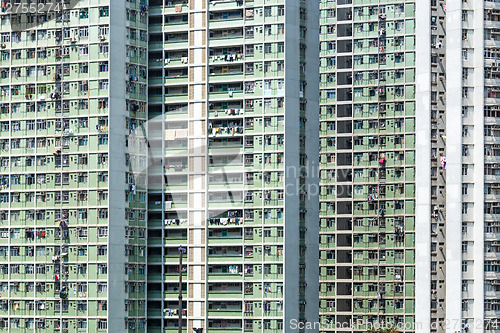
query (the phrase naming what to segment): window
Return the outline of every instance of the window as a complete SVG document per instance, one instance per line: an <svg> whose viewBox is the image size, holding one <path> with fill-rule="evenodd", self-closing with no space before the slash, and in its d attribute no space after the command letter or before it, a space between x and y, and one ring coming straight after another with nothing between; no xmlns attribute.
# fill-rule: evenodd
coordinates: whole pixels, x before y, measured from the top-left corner
<svg viewBox="0 0 500 333"><path fill-rule="evenodd" d="M98 216L100 219L104 219L108 218L108 210L105 208L101 209L99 209L98 212Z"/></svg>
<svg viewBox="0 0 500 333"><path fill-rule="evenodd" d="M79 55L88 55L89 53L89 51L88 46L84 45L83 45L79 47Z"/></svg>
<svg viewBox="0 0 500 333"><path fill-rule="evenodd" d="M99 133L98 138L99 145L107 145L108 143L108 135L106 134L100 134Z"/></svg>
<svg viewBox="0 0 500 333"><path fill-rule="evenodd" d="M109 17L109 7L107 6L105 7L103 7L99 8L99 17Z"/></svg>
<svg viewBox="0 0 500 333"><path fill-rule="evenodd" d="M107 80L103 80L99 81L99 89L104 90L108 90L109 88L109 81Z"/></svg>
<svg viewBox="0 0 500 333"><path fill-rule="evenodd" d="M107 274L107 264L98 264L98 274Z"/></svg>
<svg viewBox="0 0 500 333"><path fill-rule="evenodd" d="M326 93L326 98L329 99L335 99L336 95L336 91L332 89L333 90L327 90Z"/></svg>
<svg viewBox="0 0 500 333"><path fill-rule="evenodd" d="M83 137L79 137L79 146L88 146L88 136L81 136Z"/></svg>
<svg viewBox="0 0 500 333"><path fill-rule="evenodd" d="M107 293L108 291L108 284L105 282L98 282L97 285L97 292L100 293Z"/></svg>
<svg viewBox="0 0 500 333"><path fill-rule="evenodd" d="M102 227L98 227L98 237L103 238L107 237L108 235L108 227L106 227L100 226Z"/></svg>
<svg viewBox="0 0 500 333"><path fill-rule="evenodd" d="M98 35L101 36L105 36L109 34L109 26L100 26L98 31Z"/></svg>
<svg viewBox="0 0 500 333"><path fill-rule="evenodd" d="M36 274L46 274L46 268L45 264L37 264L36 267Z"/></svg>
<svg viewBox="0 0 500 333"><path fill-rule="evenodd" d="M109 45L108 43L104 43L99 45L99 53L101 54L105 54L109 53Z"/></svg>
<svg viewBox="0 0 500 333"><path fill-rule="evenodd" d="M33 120L29 120L27 121L26 122L26 130L30 131L35 130L35 121Z"/></svg>
<svg viewBox="0 0 500 333"><path fill-rule="evenodd" d="M20 265L18 264L11 264L10 267L10 273L13 274L19 274L20 272L20 268L19 270Z"/></svg>
<svg viewBox="0 0 500 333"><path fill-rule="evenodd" d="M11 229L10 236L11 239L19 239L21 235L20 230L21 229L16 228L15 229Z"/></svg>
<svg viewBox="0 0 500 333"><path fill-rule="evenodd" d="M462 195L467 195L468 191L468 184L462 184Z"/></svg>
<svg viewBox="0 0 500 333"><path fill-rule="evenodd" d="M98 327L97 328L101 330L102 328L102 330L106 330L108 327L107 320L105 319L98 319L97 324ZM100 303L99 305L101 305Z"/></svg>
<svg viewBox="0 0 500 333"><path fill-rule="evenodd" d="M98 310L101 311L107 311L107 301L103 300L102 300L98 302Z"/></svg>
<svg viewBox="0 0 500 333"><path fill-rule="evenodd" d="M82 38L90 36L89 35L89 28L87 27L82 27L80 28L79 29L79 37L83 37Z"/></svg>
<svg viewBox="0 0 500 333"><path fill-rule="evenodd" d="M87 117L83 118L80 118L79 121L79 128L88 128L89 120L89 118Z"/></svg>
<svg viewBox="0 0 500 333"><path fill-rule="evenodd" d="M87 301L78 301L77 304L77 311L87 311Z"/></svg>
<svg viewBox="0 0 500 333"><path fill-rule="evenodd" d="M77 252L78 256L86 256L87 254L87 247L85 246L79 246Z"/></svg>
<svg viewBox="0 0 500 333"><path fill-rule="evenodd" d="M34 274L34 265L32 264L26 264L25 267L25 274L31 275Z"/></svg>
<svg viewBox="0 0 500 333"><path fill-rule="evenodd" d="M99 256L103 256L107 255L107 246L105 245L101 246L98 246L98 254Z"/></svg>
<svg viewBox="0 0 500 333"><path fill-rule="evenodd" d="M80 63L79 66L79 73L84 74L84 73L88 73L88 64L84 63Z"/></svg>
<svg viewBox="0 0 500 333"><path fill-rule="evenodd" d="M468 214L468 203L462 203L462 214Z"/></svg>
<svg viewBox="0 0 500 333"><path fill-rule="evenodd" d="M102 72L108 72L109 70L109 66L108 62L103 62L99 64L99 71Z"/></svg>
<svg viewBox="0 0 500 333"><path fill-rule="evenodd" d="M78 319L77 324L77 328L80 329L86 329L87 327L87 320L85 319Z"/></svg>

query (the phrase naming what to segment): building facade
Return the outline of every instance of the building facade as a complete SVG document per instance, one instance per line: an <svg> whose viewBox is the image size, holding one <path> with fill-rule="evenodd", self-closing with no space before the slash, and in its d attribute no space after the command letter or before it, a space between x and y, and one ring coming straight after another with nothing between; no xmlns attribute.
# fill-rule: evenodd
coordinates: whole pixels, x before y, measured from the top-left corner
<svg viewBox="0 0 500 333"><path fill-rule="evenodd" d="M416 17L431 17L430 22L422 23L432 33L428 36L421 35L422 50L418 48L417 65L421 76L426 78L426 85L421 85L418 94L423 117L417 127L421 134L420 143L426 143L419 149L422 159L431 159L431 167L427 170L422 167L416 183L421 180L427 197L420 202L428 214L419 214L422 229L417 231L417 244L431 243L430 251L417 260L417 273L421 272L421 279L417 279L417 293L431 294L431 302L417 299L417 319L434 332L455 331L460 329L464 332L498 332L499 300L498 267L498 208L497 169L498 105L496 98L499 81L496 66L498 60L496 31L498 27L498 4L493 1L472 1L454 2L432 1L430 6L422 7ZM430 54L423 54L424 50L431 50ZM431 233L426 232L430 225Z"/></svg>
<svg viewBox="0 0 500 333"><path fill-rule="evenodd" d="M211 332L268 332L285 331L289 321L317 317L317 196L307 194L307 186L318 181L314 174L307 178L308 169L317 167L318 152L317 141L318 75L317 68L318 5L307 1L260 0L248 1L161 0L150 2L150 11L148 140L155 164L149 170L148 257L148 332L175 332L178 326L178 279L181 272L184 322L188 332L200 327ZM179 246L187 249L179 272Z"/></svg>
<svg viewBox="0 0 500 333"><path fill-rule="evenodd" d="M71 0L38 7L36 13L25 13L18 2L5 0L0 17L0 331L11 332L178 332L179 294L182 294L182 331L235 332L365 332L373 325L398 325L400 332L499 332L500 305L498 140L499 132L498 82L500 6L497 1L411 0Z"/></svg>
<svg viewBox="0 0 500 333"><path fill-rule="evenodd" d="M0 111L1 135L0 172L2 180L0 211L1 221L0 262L0 330L7 332L49 331L68 332L145 331L146 263L146 176L133 174L134 164L146 163L146 150L136 142L128 142L127 136L141 127L146 120L147 74L147 32L148 14L145 2L113 0L108 1L84 0L48 5L31 14L26 14L12 2L3 0L0 22L1 50Z"/></svg>
<svg viewBox="0 0 500 333"><path fill-rule="evenodd" d="M415 81L415 1L321 1L321 42L320 47L321 69L320 130L321 149L320 271L320 309L322 321L333 324L321 326L323 332L365 332L374 323L389 323L407 326L415 321Z"/></svg>
<svg viewBox="0 0 500 333"><path fill-rule="evenodd" d="M84 0L49 6L32 15L22 13L22 7L4 0L1 21L1 158L1 263L0 330L15 332L54 330L66 332L147 331L156 332L177 332L179 272L182 276L184 331L200 327L210 331L280 331L290 319L317 318L317 273L317 197L306 191L318 178L307 170L317 168L318 59L317 55L318 7L304 1L244 1L108 1ZM179 271L179 247L184 247L184 264Z"/></svg>
<svg viewBox="0 0 500 333"><path fill-rule="evenodd" d="M321 79L320 120L321 151L320 300L321 319L339 324L351 322L388 324L401 323L400 331L433 332L498 332L498 244L496 139L498 118L496 96L498 77L496 73L497 53L498 4L493 1L326 1L321 1ZM324 324L323 331L364 332L367 327L348 324L348 329Z"/></svg>

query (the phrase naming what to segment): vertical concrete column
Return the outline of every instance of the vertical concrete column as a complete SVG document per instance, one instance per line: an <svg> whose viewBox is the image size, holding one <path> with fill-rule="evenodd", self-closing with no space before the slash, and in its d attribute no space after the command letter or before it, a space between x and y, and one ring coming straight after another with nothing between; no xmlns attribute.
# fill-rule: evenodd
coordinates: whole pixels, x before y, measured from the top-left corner
<svg viewBox="0 0 500 333"><path fill-rule="evenodd" d="M429 332L431 324L431 302L429 297L431 293L431 167L431 46L431 29L429 17L431 16L431 6L430 1L417 1L416 6L416 107L418 111L416 118L416 217L415 233L416 249L415 308L415 331L419 333Z"/></svg>
<svg viewBox="0 0 500 333"><path fill-rule="evenodd" d="M447 161L446 170L446 250L446 320L449 324L445 332L456 332L461 328L462 308L461 286L462 280L462 251L461 247L462 241L462 196L461 192L462 182L461 172L462 168L462 138L459 134L462 130L462 118L461 114L462 104L462 2L447 1L446 16L447 33L446 38L447 55L446 66L447 79L446 84L446 157Z"/></svg>
<svg viewBox="0 0 500 333"><path fill-rule="evenodd" d="M474 188L473 193L474 202L473 211L473 249L472 251L474 263L472 275L474 283L473 294L472 314L474 323L483 323L484 317L484 296L485 292L484 287L484 241L485 234L484 223L484 162L485 158L484 153L485 140L484 131L484 83L485 78L484 41L484 9L484 1L477 1L473 3L474 55L473 59L474 83L473 101L474 109L472 117L472 121L474 126L473 135L473 152L474 170L473 175L474 179L473 184ZM481 325L475 325L473 332L482 333L485 328Z"/></svg>
<svg viewBox="0 0 500 333"><path fill-rule="evenodd" d="M188 332L192 332L192 328L206 328L205 318L206 308L206 240L207 234L206 230L207 208L207 161L208 145L206 128L207 110L207 46L208 42L207 17L207 0L190 0L189 7L189 52L188 56L189 72L189 84L188 88L189 98L188 110L189 114L188 119L189 170L188 181L189 186L188 207L189 211L188 238L188 314Z"/></svg>

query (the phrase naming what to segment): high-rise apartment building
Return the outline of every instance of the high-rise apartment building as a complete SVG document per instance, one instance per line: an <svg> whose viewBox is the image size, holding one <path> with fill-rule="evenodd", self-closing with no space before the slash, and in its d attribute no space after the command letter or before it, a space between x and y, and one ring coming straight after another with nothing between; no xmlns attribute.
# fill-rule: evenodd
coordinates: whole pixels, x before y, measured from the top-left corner
<svg viewBox="0 0 500 333"><path fill-rule="evenodd" d="M261 0L247 1L163 0L81 0L34 4L3 1L0 22L0 178L0 331L125 332L178 332L179 273L181 273L183 332L203 327L208 332L269 332L285 330L285 322L296 319L313 321L318 317L317 196L307 190L319 180L313 171L318 165L318 5L307 1ZM179 272L179 246L186 249Z"/></svg>
<svg viewBox="0 0 500 333"><path fill-rule="evenodd" d="M127 136L138 130L146 120L147 74L147 32L148 14L145 1L99 0L76 1L38 2L2 1L0 20L0 147L0 172L2 183L0 194L0 330L7 332L68 332L145 331L146 261L146 177L130 173L135 164L146 163L146 150L135 142L127 142Z"/></svg>
<svg viewBox="0 0 500 333"><path fill-rule="evenodd" d="M415 19L415 1L331 1L323 0L321 4L321 98L320 103L321 145L320 278L320 310L323 321L344 324L345 328L323 327L324 331L367 331L362 324L355 330L350 323L383 322L397 324L414 323L415 273Z"/></svg>
<svg viewBox="0 0 500 333"><path fill-rule="evenodd" d="M499 118L497 94L499 82L498 67L498 17L499 3L494 1L432 1L430 6L417 7L417 28L421 17L422 31L432 31L426 35L422 33L417 41L417 76L418 80L417 105L417 136L420 145L417 149L417 160L432 161L421 167L417 162L417 183L421 189L421 207L426 210L417 214L417 247L430 243L429 253L417 252L416 319L433 332L498 332L500 328L498 321L500 310L498 244L499 235L498 216L498 147L497 143ZM430 294L430 302L424 296ZM425 22L424 17L432 19Z"/></svg>
<svg viewBox="0 0 500 333"><path fill-rule="evenodd" d="M318 165L318 61L317 52L319 19L317 3L307 1L261 0L231 1L181 0L173 1L151 0L150 7L148 141L155 161L149 172L148 253L148 330L152 332L168 332L177 330L179 246L187 249L181 270L184 313L188 332L200 327L211 332L283 332L291 320L317 320L317 268L317 196L308 194L309 184L315 185L318 177L311 170Z"/></svg>
<svg viewBox="0 0 500 333"><path fill-rule="evenodd" d="M321 89L320 110L321 136L320 287L320 311L322 319L334 325L322 325L321 331L342 332L364 332L370 324L398 324L401 332L498 332L499 299L498 276L498 211L497 164L498 110L496 96L498 84L497 63L498 2L492 1L325 1L321 1ZM347 327L334 327L346 323Z"/></svg>
<svg viewBox="0 0 500 333"><path fill-rule="evenodd" d="M497 1L469 0L76 0L38 2L3 0L0 17L0 332L179 332L179 293L182 332L295 332L366 332L371 324L398 325L400 332L499 332L500 305L498 146L499 129L498 84L500 6Z"/></svg>

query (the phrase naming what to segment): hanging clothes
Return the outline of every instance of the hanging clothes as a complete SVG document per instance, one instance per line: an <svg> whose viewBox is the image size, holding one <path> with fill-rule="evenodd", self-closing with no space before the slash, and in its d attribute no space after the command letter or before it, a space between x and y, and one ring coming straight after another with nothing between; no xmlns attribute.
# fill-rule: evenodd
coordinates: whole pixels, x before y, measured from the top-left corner
<svg viewBox="0 0 500 333"><path fill-rule="evenodd" d="M441 165L443 170L446 170L446 156L441 156L440 161Z"/></svg>

